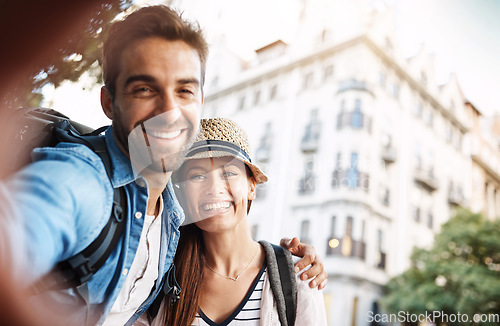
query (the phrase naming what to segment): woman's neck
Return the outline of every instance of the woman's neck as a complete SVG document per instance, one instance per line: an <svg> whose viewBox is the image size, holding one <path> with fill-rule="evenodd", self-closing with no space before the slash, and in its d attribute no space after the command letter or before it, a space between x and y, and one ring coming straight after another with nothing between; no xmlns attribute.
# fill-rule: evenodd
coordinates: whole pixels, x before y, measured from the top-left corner
<svg viewBox="0 0 500 326"><path fill-rule="evenodd" d="M219 273L225 275L232 277L239 274L250 263L260 250L259 244L252 239L247 227L237 228L228 231L215 233L203 232L204 245L205 249L206 261L209 267Z"/></svg>

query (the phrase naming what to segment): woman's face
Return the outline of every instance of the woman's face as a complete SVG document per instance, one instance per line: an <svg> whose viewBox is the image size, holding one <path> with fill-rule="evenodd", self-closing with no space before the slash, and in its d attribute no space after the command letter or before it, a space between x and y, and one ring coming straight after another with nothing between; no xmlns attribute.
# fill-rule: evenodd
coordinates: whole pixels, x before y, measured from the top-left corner
<svg viewBox="0 0 500 326"><path fill-rule="evenodd" d="M255 181L247 176L245 165L242 161L229 157L216 158L194 159L187 161L181 168L179 178L183 181L179 184L181 192L180 201L187 215L203 230L209 232L217 232L232 229L247 216L247 210L248 200L255 200Z"/></svg>

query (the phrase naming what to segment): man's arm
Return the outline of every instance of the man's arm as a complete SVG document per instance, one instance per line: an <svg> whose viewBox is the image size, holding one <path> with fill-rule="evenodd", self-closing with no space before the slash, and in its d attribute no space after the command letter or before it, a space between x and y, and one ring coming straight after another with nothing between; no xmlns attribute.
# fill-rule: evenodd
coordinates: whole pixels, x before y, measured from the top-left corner
<svg viewBox="0 0 500 326"><path fill-rule="evenodd" d="M23 283L29 284L50 271L57 262L67 258L91 241L84 238L94 239L107 220L101 221L93 215L103 215L108 201L112 202L112 190L107 190L105 184L108 180L101 177L105 175L104 168L99 166L99 158L85 147L67 146L72 148L50 148L41 150L35 153L37 160L9 178L0 188L0 198L2 206L0 213L3 222L10 222L1 225L0 235L5 236L0 243L0 253L10 261L2 261L3 267L17 274L21 270L23 275L14 275L21 278ZM81 156L80 151L90 154Z"/></svg>
<svg viewBox="0 0 500 326"><path fill-rule="evenodd" d="M293 239L284 238L280 240L280 245L289 250L295 256L303 258L295 264L295 272L297 273L305 268L306 266L311 265L311 268L301 275L301 281L311 280L308 287L313 288L318 287L319 291L326 286L328 274L324 270L324 266L320 258L316 253L315 249L313 246L301 243L298 237L294 237Z"/></svg>

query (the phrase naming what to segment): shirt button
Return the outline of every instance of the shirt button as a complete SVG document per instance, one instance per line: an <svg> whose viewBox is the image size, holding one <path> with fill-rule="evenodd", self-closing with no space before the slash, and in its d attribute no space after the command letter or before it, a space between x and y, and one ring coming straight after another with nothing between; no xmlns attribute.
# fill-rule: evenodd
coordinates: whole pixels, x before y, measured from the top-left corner
<svg viewBox="0 0 500 326"><path fill-rule="evenodd" d="M126 276L128 274L129 270L127 269L123 269L122 274L124 276Z"/></svg>
<svg viewBox="0 0 500 326"><path fill-rule="evenodd" d="M134 214L135 218L139 219L142 218L142 213L141 212L137 212Z"/></svg>

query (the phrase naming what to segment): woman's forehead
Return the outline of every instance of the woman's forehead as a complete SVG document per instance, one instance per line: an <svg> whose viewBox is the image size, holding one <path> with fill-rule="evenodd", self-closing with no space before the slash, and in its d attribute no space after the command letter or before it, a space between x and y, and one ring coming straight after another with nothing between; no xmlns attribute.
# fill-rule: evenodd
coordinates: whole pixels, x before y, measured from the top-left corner
<svg viewBox="0 0 500 326"><path fill-rule="evenodd" d="M231 166L235 166L241 169L245 169L244 168L245 163L238 159L232 156L226 156L228 157L210 158L206 158L192 159L185 162L183 170L186 171L190 170L194 168L200 168L206 170L213 170L227 167Z"/></svg>

